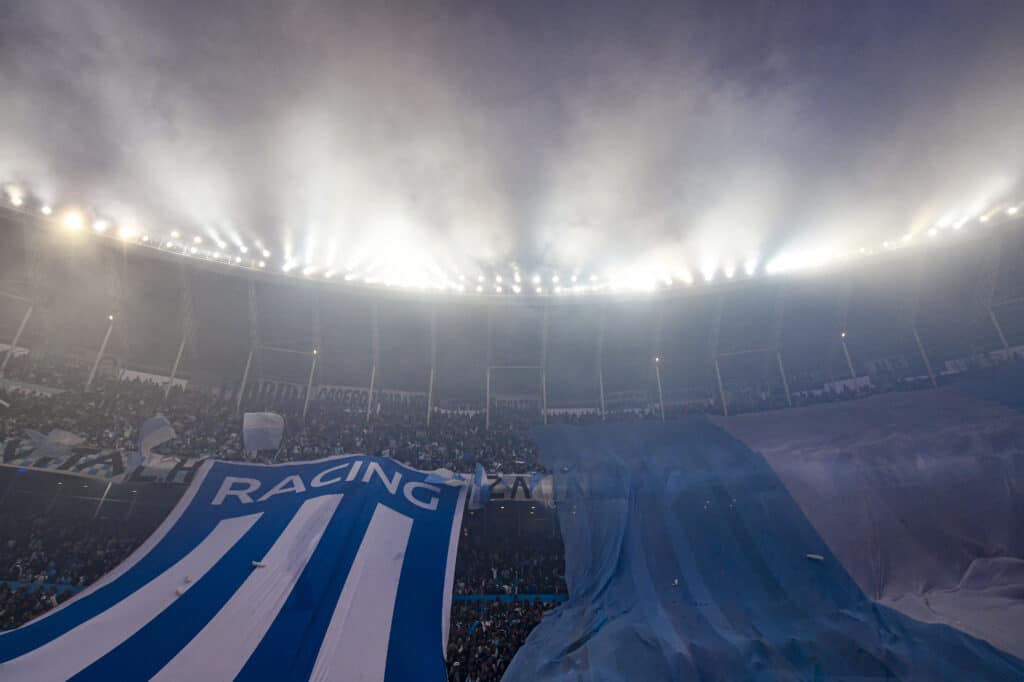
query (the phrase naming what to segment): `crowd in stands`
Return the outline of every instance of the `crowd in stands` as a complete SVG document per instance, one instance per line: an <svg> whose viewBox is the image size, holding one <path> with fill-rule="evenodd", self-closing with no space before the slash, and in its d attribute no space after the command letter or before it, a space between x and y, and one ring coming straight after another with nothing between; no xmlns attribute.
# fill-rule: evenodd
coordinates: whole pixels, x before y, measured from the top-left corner
<svg viewBox="0 0 1024 682"><path fill-rule="evenodd" d="M485 602L455 602L452 609L447 657L448 677L451 682L499 682L514 654L526 640L532 630L541 620L545 612L555 607L553 603L518 601L508 603L497 601Z"/></svg>
<svg viewBox="0 0 1024 682"><path fill-rule="evenodd" d="M541 418L536 403L495 405L488 430L483 410L434 411L428 426L423 396L380 392L367 410L367 391L352 388L306 401L293 396L285 400L250 393L243 401L242 410L272 410L286 417L286 430L280 450L261 455L271 461L308 460L343 453L386 455L421 469L446 468L468 472L478 462L490 472L522 473L543 470L527 432ZM88 368L24 355L11 359L5 378L66 390L50 397L0 388L0 441L25 438L29 430L47 433L56 428L84 438L83 444L100 448L136 449L140 424L149 417L162 413L172 422L178 438L159 447L159 452L194 457L246 458L234 396L220 392L177 387L172 390L147 382L98 377L89 393L82 391ZM47 510L15 509L0 496L0 631L17 627L70 597L74 589L88 585L124 559L153 529L142 523L62 517ZM455 578L456 595L564 595L564 561L559 538L539 532L525 542L508 542L505 536L472 530L468 523L461 539ZM448 657L449 678L456 682L486 682L500 679L512 656L552 604L491 601L453 602ZM790 395L794 406L850 400L890 390L914 390L931 385L927 377L899 378L882 373L870 383L825 385L818 389L799 388ZM786 395L766 386L727 391L730 414L786 407ZM665 418L676 418L696 413L722 413L720 402L712 398L668 403ZM643 404L609 411L604 420L661 420L660 405ZM595 410L554 410L548 415L548 422L580 424L603 420ZM1020 365L1023 360L1015 354L1004 361Z"/></svg>

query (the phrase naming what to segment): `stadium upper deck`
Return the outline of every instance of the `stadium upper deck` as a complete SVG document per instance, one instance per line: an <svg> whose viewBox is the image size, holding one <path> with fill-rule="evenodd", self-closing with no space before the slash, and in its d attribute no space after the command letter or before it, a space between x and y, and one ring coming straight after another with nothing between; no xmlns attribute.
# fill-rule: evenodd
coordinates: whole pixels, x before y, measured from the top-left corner
<svg viewBox="0 0 1024 682"><path fill-rule="evenodd" d="M0 340L37 351L74 355L91 365L109 332L99 372L122 367L213 386L265 379L320 386L346 386L430 393L434 406L484 405L487 400L522 400L552 409L601 407L605 403L663 399L666 404L731 397L744 391L777 395L819 389L828 382L869 375L879 382L898 377L939 375L959 359L984 352L1002 352L1024 342L1024 256L1020 214L1002 216L999 226L974 226L914 248L899 249L835 269L716 281L647 294L536 296L441 295L351 286L238 267L106 239L69 239L65 230L49 229L21 213L4 213L0 225L4 247L0 256Z"/></svg>

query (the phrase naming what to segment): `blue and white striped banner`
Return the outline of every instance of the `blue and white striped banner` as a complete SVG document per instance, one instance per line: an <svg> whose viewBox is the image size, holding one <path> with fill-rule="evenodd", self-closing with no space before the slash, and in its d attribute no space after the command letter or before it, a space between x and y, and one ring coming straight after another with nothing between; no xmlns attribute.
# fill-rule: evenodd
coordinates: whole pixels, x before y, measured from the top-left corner
<svg viewBox="0 0 1024 682"><path fill-rule="evenodd" d="M38 620L0 636L0 679L13 682L23 680L241 680L446 680L445 654L457 542L467 488L427 483L428 474L379 457L346 456L305 463L269 466L216 462L205 463L182 500L157 531L121 565L90 588Z"/></svg>

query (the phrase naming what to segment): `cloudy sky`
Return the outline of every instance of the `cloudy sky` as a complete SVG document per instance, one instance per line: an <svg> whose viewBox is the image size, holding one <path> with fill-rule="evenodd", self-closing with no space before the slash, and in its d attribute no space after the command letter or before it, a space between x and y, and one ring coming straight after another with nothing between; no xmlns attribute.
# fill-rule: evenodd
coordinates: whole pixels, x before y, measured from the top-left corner
<svg viewBox="0 0 1024 682"><path fill-rule="evenodd" d="M1009 1L721 2L371 1L367 2L271 1L2 0L0 18L0 182L19 182L52 203L74 202L159 235L175 229L227 242L260 243L273 252L275 265L289 262L320 271L351 268L386 278L524 267L598 273L641 267L656 273L767 262L784 254L839 252L957 221L1020 199L1024 166L1024 2Z"/></svg>

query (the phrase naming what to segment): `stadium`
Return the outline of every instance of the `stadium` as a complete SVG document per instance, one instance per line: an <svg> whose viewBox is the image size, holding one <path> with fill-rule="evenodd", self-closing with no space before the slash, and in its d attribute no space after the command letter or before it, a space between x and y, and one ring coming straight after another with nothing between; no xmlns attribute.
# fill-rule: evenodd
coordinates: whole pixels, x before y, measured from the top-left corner
<svg viewBox="0 0 1024 682"><path fill-rule="evenodd" d="M965 40L986 55L965 78L980 118L963 113L942 141L953 162L921 173L901 163L859 176L843 161L788 168L801 207L786 206L759 162L755 181L700 158L695 174L734 182L720 202L694 207L690 189L655 190L644 127L691 110L635 85L658 71L623 69L627 90L596 94L565 75L598 74L548 45L552 73L508 64L467 36L478 30L518 58L542 15L579 39L615 36L616 13L584 19L531 9L515 16L371 9L359 21L319 6L300 18L258 9L226 27L190 3L170 14L111 7L12 11L12 68L0 84L21 96L3 116L8 153L0 168L0 679L639 680L1009 680L1024 677L1024 418L1024 195L1017 115L1024 91L1004 67L1024 53L1002 30L1024 16L1012 6L964 21ZM367 102L387 123L346 128L351 169L315 133L327 115L287 119L300 182L284 189L239 148L210 163L218 139L265 142L263 84L245 71L250 60L303 84L311 66L289 54L300 39L316 42L340 64L398 35L402 43L385 62L357 103L312 89L355 121ZM554 82L573 91L584 123L615 143L564 161L569 173L543 173L545 208L504 198L499 175L515 170L482 157L527 154L474 137L494 130L474 117L499 116L501 125L557 147L532 118ZM110 130L79 130L55 105L74 100L88 122L91 101L48 70L73 72L129 111L116 132L140 151L105 146ZM739 154L716 135L744 138L779 115L796 124L806 112L752 90L752 111L736 109L723 130L690 123L716 155ZM851 36L931 35L952 18L907 23L891 9L851 20ZM451 40L501 73L514 101L498 96L438 54ZM754 10L741 20L782 34L755 49L819 53L788 23ZM109 95L135 68L141 92L152 77L179 96L170 110ZM729 59L700 75L656 52L719 106L720 82L740 82ZM699 36L741 18L659 8L650 13ZM393 176L361 156L363 135L417 169ZM38 55L39 35L53 36L82 61L81 72ZM254 122L227 127L199 114L237 100ZM844 120L820 93L795 99L839 131ZM661 222L675 199L703 217L667 230ZM533 232L502 221L503 212L569 224ZM607 108L642 94L626 125L604 121ZM820 28L842 18L782 12L798 26ZM630 15L626 25L669 46L656 23ZM131 27L170 51L110 39ZM76 128L71 151L46 142L62 125ZM864 85L863 96L886 78L863 64ZM274 49L237 48L233 42L257 36ZM275 221L281 200L303 215ZM899 152L925 166L930 160L910 145ZM923 128L937 123L905 103ZM226 198L250 196L246 212ZM210 169L224 161L230 183ZM448 225L448 210L470 227ZM611 65L631 60L610 49Z"/></svg>

